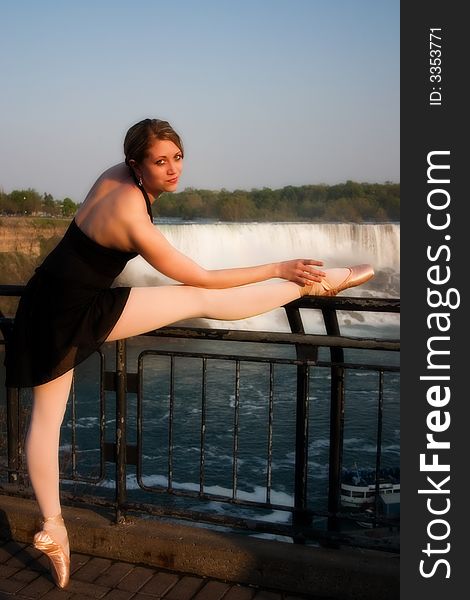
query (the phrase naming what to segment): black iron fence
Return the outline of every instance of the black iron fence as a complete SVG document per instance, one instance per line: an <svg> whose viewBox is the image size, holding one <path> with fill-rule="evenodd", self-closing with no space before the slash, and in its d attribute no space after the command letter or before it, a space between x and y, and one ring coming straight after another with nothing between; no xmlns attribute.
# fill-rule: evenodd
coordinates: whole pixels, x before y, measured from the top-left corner
<svg viewBox="0 0 470 600"><path fill-rule="evenodd" d="M397 550L399 519L381 509L383 459L382 440L386 382L397 395L399 341L388 339L349 337L340 334L338 311L361 315L365 313L399 313L398 299L306 297L284 306L292 333L172 327L166 327L139 337L138 349L132 347L133 340L113 343L115 368L108 370L109 348L99 352L94 370L93 417L81 417L93 421L93 440L85 449L77 441L79 423L76 405L80 406L79 374L74 382L64 427L68 442L61 450L63 496L66 501L111 507L120 521L133 511L256 532L288 536L301 543L347 543ZM367 375L368 385L360 390L357 378L353 386L376 405L368 410L368 429L374 429L374 488L365 512L351 509L342 504L345 410L348 387L352 375ZM30 398L26 390L6 389L3 425L7 439L0 468L3 478L0 489L5 493L31 496L25 465L23 446ZM312 476L312 432L324 395L328 395L328 446L322 467L328 474L323 479ZM253 381L265 381L257 392L264 409L264 426L255 431L244 411L245 374L248 370ZM290 414L294 415L291 432L293 452L283 469L292 485L274 483L281 427ZM247 481L239 482L246 456L241 447L256 448L258 493L247 493ZM300 309L321 311L325 334L305 334ZM214 426L214 381L219 404L227 408ZM13 320L0 315L0 325L6 344ZM0 286L0 296L21 295L21 286ZM81 460L86 452L94 457L92 470L80 468ZM281 392L291 410L278 417ZM186 485L180 482L185 465L195 481ZM159 448L159 456L148 456L148 438ZM181 384L184 379L185 412L181 409ZM229 439L231 448L223 466L222 455ZM175 438L186 440L185 454ZM371 527L375 533L373 537L363 535ZM152 416L164 407L158 418ZM220 480L214 484L214 471ZM284 518L271 519L273 513ZM322 397L313 403L313 396Z"/></svg>

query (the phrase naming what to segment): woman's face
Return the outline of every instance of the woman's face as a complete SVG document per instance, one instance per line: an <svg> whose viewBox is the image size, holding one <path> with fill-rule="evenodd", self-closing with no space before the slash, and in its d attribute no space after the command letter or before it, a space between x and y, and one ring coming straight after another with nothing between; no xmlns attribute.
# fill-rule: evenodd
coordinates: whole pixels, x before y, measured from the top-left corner
<svg viewBox="0 0 470 600"><path fill-rule="evenodd" d="M135 170L137 175L142 177L143 186L148 193L156 196L163 192L172 192L176 190L179 178L182 171L183 163L183 156L181 151L176 144L170 140L162 140L156 139L148 149L146 158L142 162L135 165Z"/></svg>

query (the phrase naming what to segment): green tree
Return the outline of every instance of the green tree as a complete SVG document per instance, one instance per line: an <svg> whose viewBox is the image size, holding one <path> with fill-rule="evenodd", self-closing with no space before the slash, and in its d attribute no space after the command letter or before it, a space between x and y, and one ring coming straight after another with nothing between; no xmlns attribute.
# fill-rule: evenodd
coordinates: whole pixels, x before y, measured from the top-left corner
<svg viewBox="0 0 470 600"><path fill-rule="evenodd" d="M54 199L52 195L44 192L43 199L43 210L47 215L56 216L60 214L61 210L60 206L58 204Z"/></svg>
<svg viewBox="0 0 470 600"><path fill-rule="evenodd" d="M329 202L326 207L324 214L324 220L336 222L361 222L362 220L360 213L356 209L352 200L348 198L341 198Z"/></svg>
<svg viewBox="0 0 470 600"><path fill-rule="evenodd" d="M183 205L182 206L181 217L185 219L193 219L202 216L203 210L203 202L200 196L197 192L190 192L186 197Z"/></svg>
<svg viewBox="0 0 470 600"><path fill-rule="evenodd" d="M68 197L66 197L62 202L62 216L67 217L73 216L75 213L77 209L77 205Z"/></svg>
<svg viewBox="0 0 470 600"><path fill-rule="evenodd" d="M215 218L231 221L267 220L272 221L289 220L326 221L400 221L400 185L389 182L384 184L349 181L331 186L324 184L297 186L286 186L280 189L265 188L248 191L238 189L232 192L225 189L218 191L189 188L174 194L163 194L153 206L153 213L157 216L191 219L200 217ZM55 201L51 194L45 193L41 196L34 189L15 190L8 195L0 189L0 211L5 214L29 215L42 211L50 215L72 216L79 207L69 197L61 201Z"/></svg>
<svg viewBox="0 0 470 600"><path fill-rule="evenodd" d="M39 193L35 189L29 188L26 190L13 190L10 194L10 199L15 208L15 213L26 215L30 215L39 212L42 207L42 199Z"/></svg>

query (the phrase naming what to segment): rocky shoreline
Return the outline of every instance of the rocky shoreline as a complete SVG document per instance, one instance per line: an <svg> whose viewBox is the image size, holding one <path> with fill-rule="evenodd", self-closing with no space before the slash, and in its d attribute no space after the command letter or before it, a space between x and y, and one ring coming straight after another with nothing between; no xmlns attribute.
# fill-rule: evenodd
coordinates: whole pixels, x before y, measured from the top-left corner
<svg viewBox="0 0 470 600"><path fill-rule="evenodd" d="M0 284L7 285L21 285L27 282L38 265L63 236L70 222L70 219L60 219L37 217L11 217L1 216L0 221ZM0 301L0 310L5 314L11 314L15 312L18 299L2 297Z"/></svg>
<svg viewBox="0 0 470 600"><path fill-rule="evenodd" d="M70 219L61 219L34 217L0 217L0 253L6 253L13 252L23 254L32 257L39 257L43 253L43 249L47 242L53 238L60 239L63 235L70 222Z"/></svg>

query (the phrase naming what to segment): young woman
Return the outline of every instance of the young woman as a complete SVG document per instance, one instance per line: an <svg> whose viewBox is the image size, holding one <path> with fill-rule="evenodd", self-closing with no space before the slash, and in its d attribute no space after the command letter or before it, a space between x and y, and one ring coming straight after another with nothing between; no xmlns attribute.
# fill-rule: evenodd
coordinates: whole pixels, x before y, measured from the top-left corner
<svg viewBox="0 0 470 600"><path fill-rule="evenodd" d="M183 147L179 137L167 121L146 119L129 128L124 141L125 162L108 169L95 182L62 240L43 262L29 282L19 304L12 338L7 353L7 386L33 388L33 407L25 448L29 475L43 519L43 528L34 536L34 545L50 558L52 573L58 587L65 587L69 579L69 544L60 506L58 451L60 429L67 403L74 367L93 353L103 343L141 334L183 319L202 317L223 320L243 319L272 310L307 294L334 295L343 290L363 283L374 275L371 265L329 269L323 269L321 260L301 259L241 268L206 270L172 246L152 223L151 206L161 193L176 191L183 164ZM154 287L110 287L113 281L128 261L139 254L160 272L183 284ZM273 278L285 280L263 286L246 286Z"/></svg>

